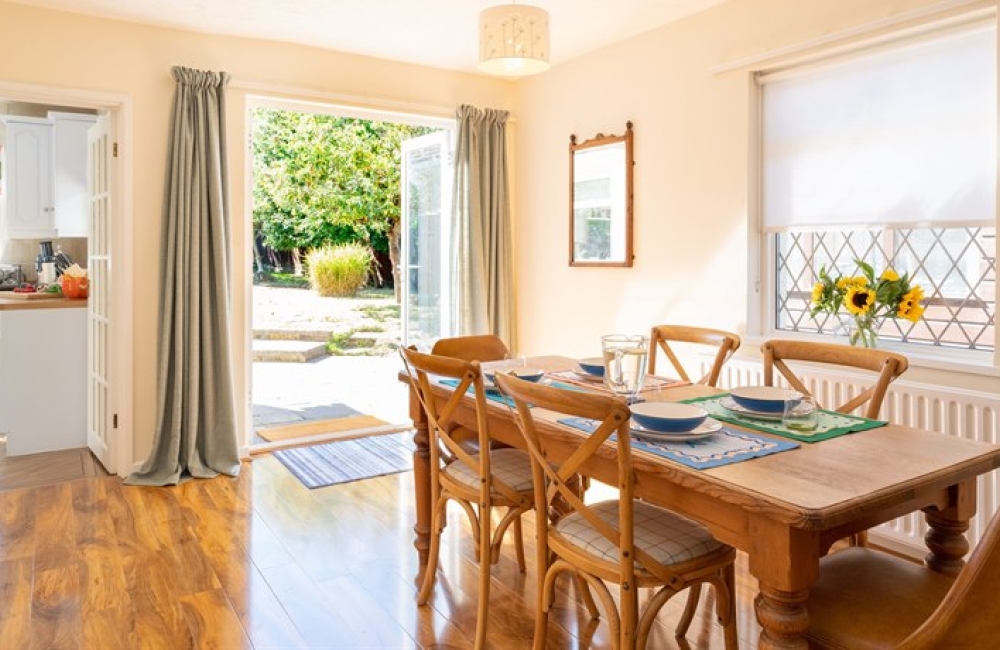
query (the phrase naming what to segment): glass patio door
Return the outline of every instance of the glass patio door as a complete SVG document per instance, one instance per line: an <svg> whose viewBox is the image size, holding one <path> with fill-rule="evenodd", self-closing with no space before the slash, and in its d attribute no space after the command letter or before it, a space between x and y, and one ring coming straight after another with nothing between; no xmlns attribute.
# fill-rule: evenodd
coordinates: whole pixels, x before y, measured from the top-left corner
<svg viewBox="0 0 1000 650"><path fill-rule="evenodd" d="M451 200L453 179L452 164L451 131L443 130L404 141L402 145L402 181L401 203L402 232L400 261L402 341L404 345L430 346L436 339L453 335L456 310L452 294Z"/></svg>

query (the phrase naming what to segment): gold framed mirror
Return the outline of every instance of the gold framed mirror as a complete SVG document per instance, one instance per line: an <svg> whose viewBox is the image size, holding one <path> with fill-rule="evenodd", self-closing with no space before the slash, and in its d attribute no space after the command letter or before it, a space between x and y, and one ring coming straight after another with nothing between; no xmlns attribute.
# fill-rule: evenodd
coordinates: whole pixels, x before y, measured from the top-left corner
<svg viewBox="0 0 1000 650"><path fill-rule="evenodd" d="M577 144L576 135L570 135L570 183L570 225L569 266L598 266L631 267L633 262L632 232L633 214L633 125L629 120L624 134L619 136L599 134L595 137Z"/></svg>

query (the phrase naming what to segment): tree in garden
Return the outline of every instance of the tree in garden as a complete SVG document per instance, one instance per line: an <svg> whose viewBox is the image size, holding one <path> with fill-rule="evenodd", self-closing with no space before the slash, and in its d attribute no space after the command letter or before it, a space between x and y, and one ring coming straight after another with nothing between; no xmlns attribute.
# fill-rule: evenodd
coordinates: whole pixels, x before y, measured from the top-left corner
<svg viewBox="0 0 1000 650"><path fill-rule="evenodd" d="M395 277L397 272L398 230L400 219L400 148L403 140L429 132L430 128L320 114L257 108L254 113L253 148L253 227L266 245L278 251L291 251L296 262L301 251L329 245L359 242L390 256Z"/></svg>

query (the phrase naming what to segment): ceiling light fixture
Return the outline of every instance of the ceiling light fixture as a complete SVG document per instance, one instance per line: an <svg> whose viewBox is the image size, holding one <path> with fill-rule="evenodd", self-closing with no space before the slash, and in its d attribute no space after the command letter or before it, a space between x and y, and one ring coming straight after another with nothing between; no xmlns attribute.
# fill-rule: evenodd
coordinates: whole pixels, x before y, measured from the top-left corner
<svg viewBox="0 0 1000 650"><path fill-rule="evenodd" d="M485 8L480 14L480 61L478 67L481 71L493 74L520 76L539 73L549 69L549 15L543 8L527 5L512 4Z"/></svg>

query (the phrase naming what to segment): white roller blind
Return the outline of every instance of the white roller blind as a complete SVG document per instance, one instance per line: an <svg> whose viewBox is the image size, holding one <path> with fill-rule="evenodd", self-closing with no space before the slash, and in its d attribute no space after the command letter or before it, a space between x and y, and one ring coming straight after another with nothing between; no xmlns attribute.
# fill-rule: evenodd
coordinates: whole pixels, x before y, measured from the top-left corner
<svg viewBox="0 0 1000 650"><path fill-rule="evenodd" d="M794 227L899 224L974 224L992 226L996 224L996 29L990 25L931 37L799 71L761 77L763 102L763 223L771 231Z"/></svg>

